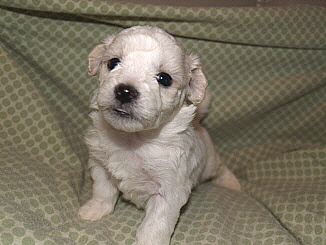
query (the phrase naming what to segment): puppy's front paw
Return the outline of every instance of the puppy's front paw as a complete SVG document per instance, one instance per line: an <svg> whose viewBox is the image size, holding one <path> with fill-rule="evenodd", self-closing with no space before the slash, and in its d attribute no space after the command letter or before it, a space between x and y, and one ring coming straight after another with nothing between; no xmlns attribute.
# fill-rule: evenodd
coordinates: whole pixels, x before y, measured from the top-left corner
<svg viewBox="0 0 326 245"><path fill-rule="evenodd" d="M113 210L113 206L108 202L104 200L95 199L91 199L83 205L79 210L78 213L79 217L85 220L94 221L98 220L104 216L112 212Z"/></svg>
<svg viewBox="0 0 326 245"><path fill-rule="evenodd" d="M133 243L131 244L134 245L144 245L151 244L153 243L148 243L144 242L146 243L142 242L144 243L136 241Z"/></svg>

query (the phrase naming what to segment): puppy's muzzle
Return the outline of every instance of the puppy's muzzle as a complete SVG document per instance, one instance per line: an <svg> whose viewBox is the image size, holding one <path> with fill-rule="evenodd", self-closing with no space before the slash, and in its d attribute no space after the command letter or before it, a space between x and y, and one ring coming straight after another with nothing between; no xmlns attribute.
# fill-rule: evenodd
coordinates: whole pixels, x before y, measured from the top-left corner
<svg viewBox="0 0 326 245"><path fill-rule="evenodd" d="M133 86L128 85L124 84L120 84L115 87L115 98L121 102L122 104L129 103L133 101L137 98L139 93L138 92Z"/></svg>

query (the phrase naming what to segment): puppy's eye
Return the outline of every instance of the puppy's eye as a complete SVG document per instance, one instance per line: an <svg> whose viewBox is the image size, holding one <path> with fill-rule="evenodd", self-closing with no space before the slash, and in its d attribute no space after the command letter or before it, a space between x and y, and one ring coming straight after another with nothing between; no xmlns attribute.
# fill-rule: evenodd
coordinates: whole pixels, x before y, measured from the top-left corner
<svg viewBox="0 0 326 245"><path fill-rule="evenodd" d="M121 61L117 58L112 58L111 61L110 59L107 65L107 66L109 70L113 70L120 62Z"/></svg>
<svg viewBox="0 0 326 245"><path fill-rule="evenodd" d="M156 79L158 83L162 84L162 85L167 87L171 85L172 83L172 79L170 75L166 73L162 72L162 73L157 74Z"/></svg>

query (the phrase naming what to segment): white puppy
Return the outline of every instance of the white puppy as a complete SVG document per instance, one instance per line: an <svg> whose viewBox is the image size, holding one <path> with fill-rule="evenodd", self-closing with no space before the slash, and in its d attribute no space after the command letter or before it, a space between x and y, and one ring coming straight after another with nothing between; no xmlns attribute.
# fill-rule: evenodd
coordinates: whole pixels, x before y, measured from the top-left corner
<svg viewBox="0 0 326 245"><path fill-rule="evenodd" d="M240 186L236 178L220 161L212 143L205 129L199 125L199 118L208 107L206 100L199 106L204 99L207 83L197 56L186 54L182 46L170 35L158 28L146 26L137 26L125 30L116 35L109 35L103 43L95 47L89 56L89 75L99 74L99 87L92 95L90 107L92 111L90 116L94 124L87 130L86 141L89 148L89 164L93 181L93 197L79 209L79 215L82 219L94 221L112 212L121 191L124 198L131 201L139 208L145 208L146 216L137 231L135 244L158 245L168 244L179 216L180 209L187 201L193 187L199 183L211 179L224 186L236 190L240 190Z"/></svg>

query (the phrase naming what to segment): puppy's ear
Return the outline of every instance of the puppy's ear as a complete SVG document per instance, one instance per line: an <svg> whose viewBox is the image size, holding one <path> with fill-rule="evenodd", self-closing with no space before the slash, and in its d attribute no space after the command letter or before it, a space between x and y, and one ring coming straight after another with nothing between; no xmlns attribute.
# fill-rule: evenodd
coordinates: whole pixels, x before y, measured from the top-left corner
<svg viewBox="0 0 326 245"><path fill-rule="evenodd" d="M188 91L188 100L192 102L196 106L200 104L203 100L205 95L205 91L207 86L207 80L202 70L200 60L198 56L194 54L189 54L188 59L190 66L190 79Z"/></svg>
<svg viewBox="0 0 326 245"><path fill-rule="evenodd" d="M95 76L99 70L102 63L102 61L104 61L106 57L105 55L106 51L113 40L115 36L113 35L111 35L107 37L102 44L97 45L91 52L88 57L88 74L92 76Z"/></svg>
<svg viewBox="0 0 326 245"><path fill-rule="evenodd" d="M88 57L88 74L92 76L95 76L97 73L101 65L101 63L103 60L103 54L104 54L106 49L106 45L104 44L99 44L101 45L97 45L91 52Z"/></svg>

